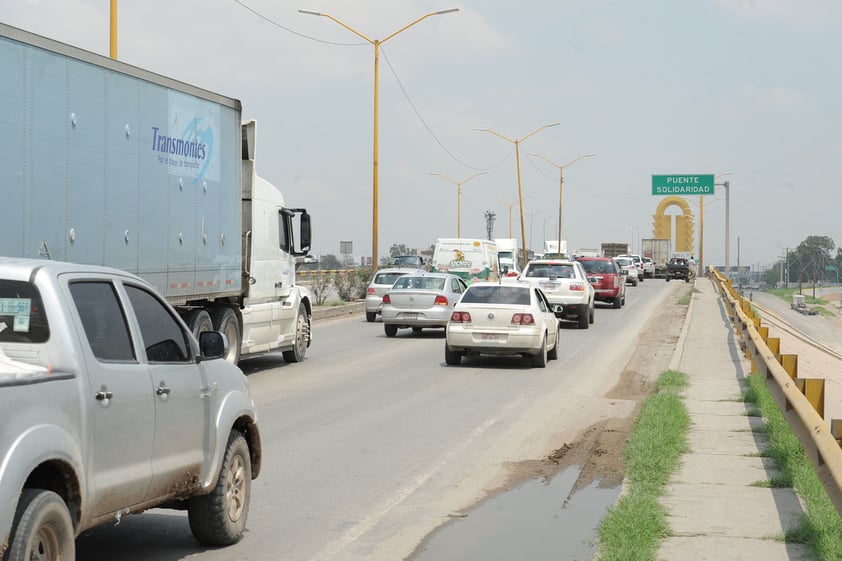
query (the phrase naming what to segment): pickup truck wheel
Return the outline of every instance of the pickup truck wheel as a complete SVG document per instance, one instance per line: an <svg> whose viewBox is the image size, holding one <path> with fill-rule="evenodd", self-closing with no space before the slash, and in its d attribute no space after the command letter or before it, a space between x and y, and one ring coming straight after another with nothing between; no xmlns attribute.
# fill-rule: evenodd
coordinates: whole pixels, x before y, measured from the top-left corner
<svg viewBox="0 0 842 561"><path fill-rule="evenodd" d="M224 307L217 307L212 310L211 317L214 329L221 332L226 336L229 346L228 352L224 359L233 364L237 364L240 356L241 334L240 326L236 314L230 308Z"/></svg>
<svg viewBox="0 0 842 561"><path fill-rule="evenodd" d="M311 325L309 316L303 303L300 303L296 319L296 326L295 339L293 349L282 353L284 360L288 363L295 363L300 362L304 359L307 347L309 346Z"/></svg>
<svg viewBox="0 0 842 561"><path fill-rule="evenodd" d="M217 546L224 546L236 543L244 531L249 508L252 476L249 448L243 435L237 431L232 431L229 437L225 453L216 485L210 494L193 497L188 501L188 518L192 534L197 540L206 545Z"/></svg>
<svg viewBox="0 0 842 561"><path fill-rule="evenodd" d="M5 561L29 561L33 560L56 561L75 558L75 533L69 512L63 500L54 492L38 489L23 489L17 507L10 535L10 546Z"/></svg>
<svg viewBox="0 0 842 561"><path fill-rule="evenodd" d="M198 309L193 309L184 317L185 321L196 339L198 340L200 333L204 331L210 331L214 329L213 322L208 312L200 308Z"/></svg>

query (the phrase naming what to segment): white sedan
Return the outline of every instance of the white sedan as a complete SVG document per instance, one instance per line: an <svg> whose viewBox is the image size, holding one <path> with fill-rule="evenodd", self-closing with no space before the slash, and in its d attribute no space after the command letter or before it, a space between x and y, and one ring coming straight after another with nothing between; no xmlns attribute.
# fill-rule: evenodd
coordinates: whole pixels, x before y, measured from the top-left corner
<svg viewBox="0 0 842 561"><path fill-rule="evenodd" d="M545 367L548 359L558 358L559 323L546 296L541 289L524 284L501 284L489 282L475 282L469 286L455 307L446 328L445 361L448 365L459 365L463 356L474 356L482 354L505 355L520 355L530 360L533 366Z"/></svg>

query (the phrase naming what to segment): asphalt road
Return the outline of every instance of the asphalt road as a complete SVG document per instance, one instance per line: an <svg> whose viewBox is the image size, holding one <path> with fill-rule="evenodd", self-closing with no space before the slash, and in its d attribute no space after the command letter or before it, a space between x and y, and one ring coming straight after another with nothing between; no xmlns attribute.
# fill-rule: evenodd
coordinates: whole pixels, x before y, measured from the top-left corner
<svg viewBox="0 0 842 561"><path fill-rule="evenodd" d="M385 338L382 322L366 323L363 315L314 323L315 341L303 363L286 365L280 357L243 362L258 409L264 449L263 471L254 485L247 535L237 546L213 550L200 547L190 536L186 513L156 510L90 531L78 540L78 560L120 559L165 561L188 558L201 560L394 561L404 558L434 529L477 502L506 481L511 466L520 461L542 458L591 424L609 416L626 416L633 404L601 397L613 386L634 349L637 338L657 307L672 300L686 284L651 280L628 290L627 305L619 311L599 305L595 323L586 331L564 323L559 359L544 369L530 368L521 358L482 358L463 361L462 367L445 366L443 330L427 330L419 336L402 329L397 338Z"/></svg>

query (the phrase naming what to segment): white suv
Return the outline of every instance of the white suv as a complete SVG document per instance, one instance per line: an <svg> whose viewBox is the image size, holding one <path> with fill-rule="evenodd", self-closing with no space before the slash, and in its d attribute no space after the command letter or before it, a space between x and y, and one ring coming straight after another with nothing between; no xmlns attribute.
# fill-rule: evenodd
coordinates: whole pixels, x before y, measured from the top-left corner
<svg viewBox="0 0 842 561"><path fill-rule="evenodd" d="M560 319L577 322L580 329L587 329L594 320L594 308L595 292L581 263L574 260L565 260L550 259L529 261L519 276L518 280L539 288L543 291L551 305L556 316Z"/></svg>
<svg viewBox="0 0 842 561"><path fill-rule="evenodd" d="M645 275L645 272L642 259L640 255L634 254L629 254L627 255L621 255L617 257L619 257L632 259L637 273L638 281L643 283Z"/></svg>
<svg viewBox="0 0 842 561"><path fill-rule="evenodd" d="M639 282L639 277L637 268L631 256L622 256L622 255L614 258L620 267L627 272L626 279L627 284L632 284L633 286L637 286Z"/></svg>

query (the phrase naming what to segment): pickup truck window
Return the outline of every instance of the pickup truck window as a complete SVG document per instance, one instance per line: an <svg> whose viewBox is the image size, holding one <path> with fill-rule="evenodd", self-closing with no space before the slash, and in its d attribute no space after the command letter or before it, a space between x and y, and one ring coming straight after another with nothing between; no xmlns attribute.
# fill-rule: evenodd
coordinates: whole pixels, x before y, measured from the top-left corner
<svg viewBox="0 0 842 561"><path fill-rule="evenodd" d="M146 349L147 360L152 363L161 362L190 362L192 359L186 334L175 319L161 301L150 293L136 286L126 285L126 290L138 320Z"/></svg>
<svg viewBox="0 0 842 561"><path fill-rule="evenodd" d="M129 333L125 316L112 283L108 282L85 282L72 282L69 287L93 354L98 360L107 361L136 362L136 357Z"/></svg>
<svg viewBox="0 0 842 561"><path fill-rule="evenodd" d="M0 279L0 343L43 343L47 341L50 335L49 326L43 312L43 306L39 292L33 285L27 282Z"/></svg>

